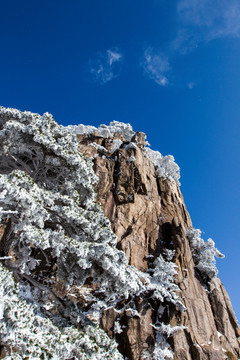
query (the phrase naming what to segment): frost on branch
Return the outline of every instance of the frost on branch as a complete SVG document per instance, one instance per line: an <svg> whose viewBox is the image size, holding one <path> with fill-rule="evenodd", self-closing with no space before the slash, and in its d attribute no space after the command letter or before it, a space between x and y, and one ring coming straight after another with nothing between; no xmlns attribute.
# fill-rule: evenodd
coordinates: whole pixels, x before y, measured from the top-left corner
<svg viewBox="0 0 240 360"><path fill-rule="evenodd" d="M95 200L95 193L94 186L97 180L92 168L92 163L87 161L79 152L76 137L57 124L49 114L41 116L36 114L22 113L14 110L2 109L0 113L2 126L0 134L1 145L4 149L4 153L0 159L0 169L2 174L0 178L0 205L5 211L13 210L18 212L11 215L12 228L11 241L11 246L18 255L17 264L21 272L29 273L28 262L32 263L30 245L45 251L49 249L52 256L57 258L57 275L70 284L74 282L82 286L88 277L94 277L101 286L98 291L104 292L106 296L105 303L112 302L118 296L125 298L132 292L139 292L143 286L134 267L127 267L127 261L124 253L116 249L116 237L111 230L109 221L104 215L102 210Z"/></svg>
<svg viewBox="0 0 240 360"><path fill-rule="evenodd" d="M131 124L116 121L112 121L108 126L103 124L102 124L97 128L93 126L83 125L84 124L74 125L70 125L66 127L68 130L76 134L89 134L96 133L100 136L101 136L105 138L113 138L116 133L121 134L124 138L126 141L130 142L135 133L132 128Z"/></svg>
<svg viewBox="0 0 240 360"><path fill-rule="evenodd" d="M2 150L0 160L0 200L1 216L7 224L7 228L1 241L0 250L5 266L14 273L21 282L23 287L30 286L34 300L49 319L53 319L53 313L60 311L65 313L75 305L71 301L69 306L68 288L73 288L81 294L82 306L76 310L76 316L73 320L73 311L67 314L71 325L83 327L84 333L86 328L84 319L98 319L105 308L114 306L118 302L145 291L148 281L148 276L141 273L134 267L128 265L125 253L116 249L116 237L111 230L110 223L97 203L94 187L97 180L92 168L92 163L79 153L77 138L55 122L50 114L43 115L24 113L11 109L0 108L0 145ZM22 330L17 319L13 326L13 338L21 337ZM52 289L60 282L64 288L62 297ZM6 298L1 298L1 303L4 307ZM14 347L14 340L10 345Z"/></svg>
<svg viewBox="0 0 240 360"><path fill-rule="evenodd" d="M160 152L156 151L153 150L147 147L145 150L146 155L151 159L157 170L157 175L162 178L166 178L170 180L171 181L176 181L177 184L180 185L179 178L180 180L180 169L178 165L176 163L173 156L171 155L163 156Z"/></svg>
<svg viewBox="0 0 240 360"><path fill-rule="evenodd" d="M6 318L9 308L16 309L18 317L9 317L1 333L12 350L17 348L20 358L27 353L36 352L44 358L45 354L42 345L43 341L61 342L67 326L73 337L64 337L64 346L72 351L86 353L88 359L122 359L115 347L97 325L103 310L118 305L117 311L121 312L121 308L128 301L133 316L139 316L134 307L135 298L147 292L156 303L171 303L178 308L182 307L176 295L177 288L174 284L175 269L173 263L169 263L160 257L156 260L150 273L143 273L128 264L125 254L116 248L116 237L111 229L109 221L96 201L95 187L97 178L93 170L91 160L87 160L79 151L76 135L56 123L50 114L39 115L10 109L0 108L0 146L2 150L0 157L0 215L6 227L3 238L0 242L0 257L5 267L1 267L2 285L7 295L0 299L0 303ZM129 125L115 122L111 125L112 129L102 126L102 134L107 137L115 133L123 132L126 142L130 141L134 133ZM39 333L41 340L38 347L36 340L31 340L31 347L24 346L25 328L32 328L32 334ZM12 282L11 271L19 282L20 293L23 297L20 302L18 288L8 284ZM51 353L58 358L67 359L57 347ZM94 321L94 334L93 344L87 337ZM112 144L114 152L122 144L122 140ZM113 345L112 355L105 354L105 341L109 350ZM79 300L77 304L72 300L76 292ZM161 310L158 314L158 326L161 322ZM31 316L25 316L24 308L28 311ZM91 351L82 344L89 343ZM116 325L115 331L119 333L120 327ZM100 348L95 347L95 342Z"/></svg>
<svg viewBox="0 0 240 360"><path fill-rule="evenodd" d="M83 125L84 124L76 125L70 125L65 128L75 134L95 134L98 136L108 139L112 139L112 145L111 152L116 151L123 143L121 140L125 140L124 149L132 148L136 147L133 138L136 133L132 130L132 125L116 121L112 121L109 125L101 125L97 128L93 126ZM163 156L160 152L153 150L146 146L144 149L146 156L150 158L156 167L156 172L158 177L165 178L171 181L176 181L177 184L180 185L179 178L180 180L180 168L176 163L172 155ZM115 133L122 137L122 139L114 139ZM148 145L148 142L145 142L145 145ZM96 143L91 143L94 144L96 148Z"/></svg>
<svg viewBox="0 0 240 360"><path fill-rule="evenodd" d="M193 255L196 265L196 267L200 272L205 280L211 280L213 277L217 276L218 272L217 268L215 264L216 262L215 257L222 258L226 257L215 247L215 242L210 238L205 242L201 237L202 231L198 229L191 228L187 230L187 236L189 240Z"/></svg>
<svg viewBox="0 0 240 360"><path fill-rule="evenodd" d="M175 283L175 277L177 274L177 266L174 262L170 261L165 261L161 254L155 260L153 264L153 269L150 270L152 276L150 281L155 285L155 289L153 297L161 301L162 302L166 301L171 303L178 307L183 312L185 308L179 299L176 293L180 289Z"/></svg>
<svg viewBox="0 0 240 360"><path fill-rule="evenodd" d="M177 326L171 327L168 323L168 325L162 323L154 325L153 326L156 331L156 338L155 347L152 356L152 360L161 360L172 359L174 358L174 354L170 348L168 343L167 340L169 338L177 332L185 329L187 327L181 326ZM146 352L145 357L146 360L150 358L148 352L147 354Z"/></svg>
<svg viewBox="0 0 240 360"><path fill-rule="evenodd" d="M5 359L51 359L61 359L65 360L72 358L86 360L93 360L112 359L119 360L123 359L117 349L117 345L114 341L110 340L104 332L95 326L88 324L83 331L67 324L57 327L47 318L42 315L33 303L20 297L19 286L15 284L14 280L9 270L5 268L0 263L0 291L1 295L0 310L0 323L1 345L7 345L9 349L14 348L14 355L9 354Z"/></svg>
<svg viewBox="0 0 240 360"><path fill-rule="evenodd" d="M182 303L179 299L177 293L179 290L178 286L175 283L175 277L177 274L177 267L175 263L171 261L164 260L163 255L158 255L160 256L154 260L153 267L150 271L152 276L151 281L155 286L155 290L153 295L153 299L160 300L160 305L158 309L156 321L154 325L152 325L155 330L156 336L154 349L151 355L147 352L144 355L146 359L161 360L169 359L173 359L173 353L167 341L168 338L178 331L186 328L183 326L176 326L172 327L168 324L167 326L161 319L164 311L163 303L169 303L174 305L176 309L182 312L186 310L185 306ZM165 256L169 259L169 257L174 256L173 251L169 250Z"/></svg>
<svg viewBox="0 0 240 360"><path fill-rule="evenodd" d="M81 194L81 203L86 206L85 202L91 204L95 198L93 187L97 182L97 178L94 173L91 164L78 152L78 143L76 137L61 126L55 122L51 114L46 113L42 116L28 112L23 113L14 109L6 109L0 106L0 146L3 151L0 160L0 169L2 174L7 174L14 170L21 170L28 174L34 181L42 187L54 192L80 199L78 194Z"/></svg>

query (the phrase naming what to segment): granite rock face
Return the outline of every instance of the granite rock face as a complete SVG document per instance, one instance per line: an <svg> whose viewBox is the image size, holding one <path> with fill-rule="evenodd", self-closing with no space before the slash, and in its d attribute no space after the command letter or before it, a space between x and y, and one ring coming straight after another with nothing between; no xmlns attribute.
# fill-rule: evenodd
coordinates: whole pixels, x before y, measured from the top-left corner
<svg viewBox="0 0 240 360"><path fill-rule="evenodd" d="M81 125L64 129L56 123L50 114L38 115L11 109L0 108L2 150L1 156L0 257L0 359L9 358L63 359L120 360L157 360L170 359L181 360L239 359L240 355L240 331L228 296L218 277L214 277L209 282L200 273L193 244L187 237L188 230L193 226L178 185L179 169L172 156L165 156L146 148L144 133L135 133L129 124L113 122L108 126L102 125L98 128Z"/></svg>
<svg viewBox="0 0 240 360"><path fill-rule="evenodd" d="M173 350L175 360L205 360L236 359L240 358L240 331L232 307L230 300L218 276L211 280L210 284L206 285L196 271L195 266L186 232L192 225L191 220L185 205L180 189L176 182L156 176L156 170L151 160L144 153L145 137L143 133L136 133L130 144L125 142L121 135L116 134L114 140L121 140L119 149L113 149L113 139L103 138L97 134L83 135L78 135L80 149L86 156L94 158L94 165L95 171L99 178L98 193L98 200L104 209L105 215L110 219L113 230L118 238L118 248L126 253L129 263L142 271L146 271L155 258L167 248L175 250L174 260L177 266L178 272L176 283L179 287L179 296L187 311L181 313L170 306L163 316L166 322L173 326L178 325L184 325L185 329L176 333L168 340ZM156 305L146 297L137 299L137 307L140 317L130 317L127 312L122 315L120 321L123 331L116 336L121 353L129 359L134 360L144 359L144 352L152 348L155 340L154 330L151 325L156 317ZM113 324L117 315L112 309L104 313L101 322L102 326L109 335L113 337Z"/></svg>

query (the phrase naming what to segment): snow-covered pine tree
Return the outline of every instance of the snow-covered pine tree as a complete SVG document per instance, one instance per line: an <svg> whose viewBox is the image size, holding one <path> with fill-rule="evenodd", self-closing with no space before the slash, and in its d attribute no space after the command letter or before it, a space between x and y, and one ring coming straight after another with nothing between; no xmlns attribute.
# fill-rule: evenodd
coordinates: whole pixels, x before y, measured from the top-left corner
<svg viewBox="0 0 240 360"><path fill-rule="evenodd" d="M128 265L125 253L116 249L116 237L111 230L109 221L96 201L95 187L98 179L94 173L91 160L86 159L79 151L76 135L72 132L56 123L50 114L39 115L0 107L0 146L2 150L0 157L0 218L5 230L0 243L0 259L2 263L0 270L2 293L0 311L0 328L2 345L6 345L7 359L37 358L48 359L68 359L72 356L81 359L122 359L116 344L99 327L98 321L103 310L118 305L118 312L122 312L119 303L126 309L126 299L135 317L134 302L135 297L148 292L159 304L164 301L182 307L175 293L178 288L174 285L175 265L167 262L162 266L164 260L160 257L154 264L153 271L149 273L144 273ZM102 130L108 138L114 131L122 132L129 143L134 133L128 124L113 123L110 128L102 126ZM156 327L158 334L161 327L161 315L159 311ZM161 341L161 352L168 348L167 342ZM155 350L154 359L161 359L158 355L158 344ZM75 294L81 299L81 303L74 303Z"/></svg>
<svg viewBox="0 0 240 360"><path fill-rule="evenodd" d="M226 257L215 247L215 242L210 238L205 242L201 237L202 231L194 228L187 229L187 236L189 240L193 255L196 265L196 269L200 272L202 276L205 281L209 281L218 274L218 270L216 266L216 258L222 258Z"/></svg>

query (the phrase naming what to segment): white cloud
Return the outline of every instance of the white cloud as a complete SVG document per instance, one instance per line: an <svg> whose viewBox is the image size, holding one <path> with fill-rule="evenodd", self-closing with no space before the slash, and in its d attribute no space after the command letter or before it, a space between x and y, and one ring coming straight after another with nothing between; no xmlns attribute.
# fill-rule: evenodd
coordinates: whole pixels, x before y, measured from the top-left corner
<svg viewBox="0 0 240 360"><path fill-rule="evenodd" d="M122 60L122 54L116 51L109 49L108 51L107 49L108 62L111 67L113 63Z"/></svg>
<svg viewBox="0 0 240 360"><path fill-rule="evenodd" d="M184 26L192 26L192 31L194 31L194 26L198 32L198 36L203 38L199 40L209 41L217 38L229 36L234 37L240 37L240 1L238 0L180 0L177 8L179 17L182 21Z"/></svg>
<svg viewBox="0 0 240 360"><path fill-rule="evenodd" d="M152 48L147 48L144 53L143 67L146 75L160 85L163 86L167 85L169 82L167 77L168 71L169 73L170 67L169 62L167 57L163 55L154 52Z"/></svg>
<svg viewBox="0 0 240 360"><path fill-rule="evenodd" d="M100 83L100 84L104 84L119 76L120 70L120 63L122 62L123 56L119 51L117 47L113 49L109 49L104 52L98 54L96 58L89 61L89 70L94 80Z"/></svg>
<svg viewBox="0 0 240 360"><path fill-rule="evenodd" d="M191 89L195 86L194 82L189 82L187 85L189 89Z"/></svg>
<svg viewBox="0 0 240 360"><path fill-rule="evenodd" d="M178 31L176 38L170 43L169 47L170 51L172 54L179 53L183 55L187 53L192 51L198 47L198 44L199 40L197 36L192 33L189 29L180 28Z"/></svg>
<svg viewBox="0 0 240 360"><path fill-rule="evenodd" d="M190 52L194 51L199 45L216 39L229 37L236 38L240 37L240 0L178 0L177 5L178 27L176 36L168 45L165 49L164 56L158 53L158 50L154 50L150 47L145 51L143 65L145 72L150 78L160 85L164 86L169 83L168 77L171 69L169 63L174 63L179 55L186 55ZM194 82L188 82L187 86L190 90L195 86ZM158 3L160 0L156 0Z"/></svg>

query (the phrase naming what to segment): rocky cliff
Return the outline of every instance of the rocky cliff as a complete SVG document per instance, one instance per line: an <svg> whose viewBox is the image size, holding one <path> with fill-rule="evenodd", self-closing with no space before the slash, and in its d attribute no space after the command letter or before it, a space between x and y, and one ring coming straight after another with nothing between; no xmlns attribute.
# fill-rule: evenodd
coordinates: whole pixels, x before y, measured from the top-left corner
<svg viewBox="0 0 240 360"><path fill-rule="evenodd" d="M98 186L98 197L106 215L111 220L112 228L118 238L118 248L126 253L129 263L142 271L146 271L155 258L167 248L175 250L174 260L178 268L176 280L180 290L179 296L187 311L177 314L174 309L169 309L165 316L166 322L172 325L181 324L187 328L173 335L170 342L174 350L174 360L187 359L235 359L239 356L240 332L229 298L219 278L215 276L207 286L201 278L200 274L196 272L195 265L186 232L192 225L190 217L185 205L181 192L177 183L157 176L155 167L150 159L146 157L143 150L145 146L145 135L138 132L133 139L134 146L127 149L123 146L114 152L115 161L112 161L111 144L112 142L96 135L87 136L79 135L80 150L88 156L94 156L95 170L100 180ZM122 321L126 327L118 340L123 353L127 355L129 359L140 360L142 351L153 345L154 341L154 330L151 323L156 311L153 305L148 303L148 299L139 299L138 305L141 316L133 319L124 314ZM104 314L102 321L103 328L112 336L111 330L114 319L114 313L110 311ZM103 146L107 151L97 150L92 144L93 142ZM128 161L132 156L135 161Z"/></svg>
<svg viewBox="0 0 240 360"><path fill-rule="evenodd" d="M179 186L179 169L171 157L163 157L146 148L144 133L134 133L129 125L116 123L109 127L95 128L89 127L61 129L48 113L43 116L1 108L1 145L3 150L1 158L0 209L2 219L0 248L2 293L3 297L0 308L1 358L12 359L127 359L131 360L154 359L197 360L238 359L240 355L240 331L228 296L216 273L213 256L221 255L212 242L204 243L198 231L193 228ZM23 306L30 308L32 319L23 320ZM12 313L13 305L17 311Z"/></svg>

